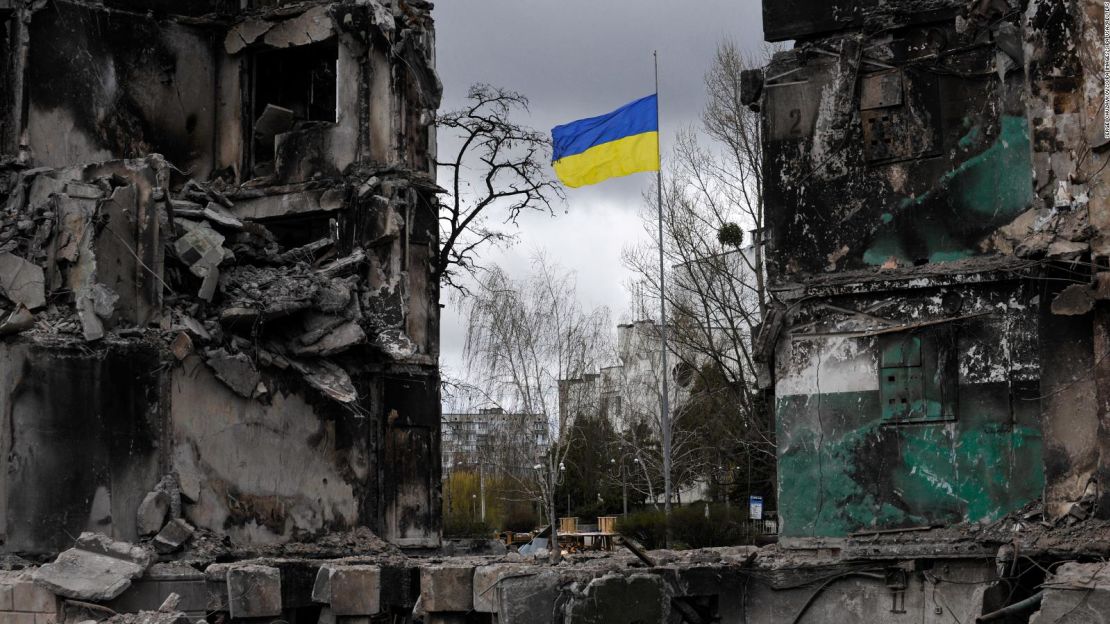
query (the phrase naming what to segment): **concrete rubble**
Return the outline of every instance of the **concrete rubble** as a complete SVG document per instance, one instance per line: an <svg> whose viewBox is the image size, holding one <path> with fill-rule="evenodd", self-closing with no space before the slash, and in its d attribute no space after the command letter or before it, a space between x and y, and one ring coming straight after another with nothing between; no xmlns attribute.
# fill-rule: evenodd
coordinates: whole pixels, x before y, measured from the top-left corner
<svg viewBox="0 0 1110 624"><path fill-rule="evenodd" d="M216 546L228 552L250 552L256 544L303 544L364 529L403 547L434 548L440 541L438 350L439 293L432 264L438 245L433 114L440 102L430 3L408 0L296 2L18 0L0 3L0 403L0 551L44 560L72 546L73 536L92 531L172 557ZM82 565L91 555L80 549L57 565Z"/></svg>
<svg viewBox="0 0 1110 624"><path fill-rule="evenodd" d="M759 110L766 170L768 278L776 302L755 338L758 376L776 413L780 545L572 557L558 565L518 554L440 557L439 293L432 268L439 247L434 115L440 98L431 3L421 0L302 2L0 0L0 497L0 621L18 624L285 621L301 624L400 622L840 622L1101 621L1109 583L1098 559L1110 556L1110 306L1110 220L1101 119L1100 13L1075 0L784 0L763 2L765 36L794 44L742 78L744 104Z"/></svg>
<svg viewBox="0 0 1110 624"><path fill-rule="evenodd" d="M128 544L114 541L103 535L84 533L78 538L74 547L60 554L56 560L39 568L33 575L33 580L39 585L62 597L91 601L107 601L115 598L130 586L132 581L142 575L153 560L153 553L145 549Z"/></svg>

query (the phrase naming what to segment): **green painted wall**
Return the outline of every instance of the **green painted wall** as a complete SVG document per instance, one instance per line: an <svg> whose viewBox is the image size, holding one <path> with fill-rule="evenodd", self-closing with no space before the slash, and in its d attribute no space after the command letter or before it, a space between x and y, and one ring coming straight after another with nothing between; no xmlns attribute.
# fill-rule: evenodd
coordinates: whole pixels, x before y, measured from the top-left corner
<svg viewBox="0 0 1110 624"><path fill-rule="evenodd" d="M1012 410L1010 385L1003 383L960 386L958 418L944 423L890 424L882 421L878 391L783 397L777 403L779 458L779 509L784 537L839 537L864 528L881 529L995 519L1041 496L1044 481L1038 403L1015 399ZM1035 383L1028 393L1016 390L1015 395L1035 395Z"/></svg>
<svg viewBox="0 0 1110 624"><path fill-rule="evenodd" d="M870 245L863 251L863 262L872 265L881 265L892 257L909 264L915 259L904 247L908 231L912 239L924 241L929 262L942 262L958 260L981 253L976 249L978 237L969 237L968 232L984 233L1008 223L1027 209L1033 200L1031 147L1029 125L1024 116L1004 116L1000 119L998 136L986 149L964 160L941 176L931 191L903 198L897 208L882 215ZM984 134L980 125L972 125L959 143L961 148L968 149L978 142Z"/></svg>

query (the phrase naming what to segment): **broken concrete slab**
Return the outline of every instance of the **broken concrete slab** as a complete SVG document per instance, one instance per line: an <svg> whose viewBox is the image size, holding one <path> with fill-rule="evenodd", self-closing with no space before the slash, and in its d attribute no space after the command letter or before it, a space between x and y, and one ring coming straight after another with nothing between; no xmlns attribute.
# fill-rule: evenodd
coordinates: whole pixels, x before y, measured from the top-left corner
<svg viewBox="0 0 1110 624"><path fill-rule="evenodd" d="M181 361L193 353L194 349L193 342L188 333L182 331L178 333L170 345L170 348L177 360Z"/></svg>
<svg viewBox="0 0 1110 624"><path fill-rule="evenodd" d="M256 140L264 146L273 146L275 137L279 134L289 131L293 127L295 120L294 112L287 108L268 103L254 125L254 132Z"/></svg>
<svg viewBox="0 0 1110 624"><path fill-rule="evenodd" d="M157 534L164 525L170 508L170 498L165 492L159 491L148 492L138 507L136 527L140 535L144 536Z"/></svg>
<svg viewBox="0 0 1110 624"><path fill-rule="evenodd" d="M182 519L176 518L167 523L157 534L152 541L153 546L158 553L163 554L171 553L181 549L188 540L193 536L195 529Z"/></svg>
<svg viewBox="0 0 1110 624"><path fill-rule="evenodd" d="M65 194L71 197L81 199L100 199L104 196L102 190L96 185L72 181L65 184Z"/></svg>
<svg viewBox="0 0 1110 624"><path fill-rule="evenodd" d="M555 624L557 605L560 597L562 581L558 573L551 570L540 570L536 574L528 576L508 576L501 579L498 591L498 621L508 624L522 623L537 624Z"/></svg>
<svg viewBox="0 0 1110 624"><path fill-rule="evenodd" d="M426 612L470 612L473 608L473 587L474 567L454 565L432 565L422 569L420 582L422 603Z"/></svg>
<svg viewBox="0 0 1110 624"><path fill-rule="evenodd" d="M344 317L319 314L311 314L305 316L303 323L305 331L296 341L301 345L309 345L318 341L332 331L346 322Z"/></svg>
<svg viewBox="0 0 1110 624"><path fill-rule="evenodd" d="M307 382L327 396L339 402L346 403L355 402L358 398L358 393L348 373L342 368L337 365L326 360L319 360L303 361L290 358L288 360L293 368L302 374Z"/></svg>
<svg viewBox="0 0 1110 624"><path fill-rule="evenodd" d="M212 370L217 378L238 394L246 398L252 398L258 385L262 381L261 376L250 357L242 353L232 354L222 348L209 353L205 361Z"/></svg>
<svg viewBox="0 0 1110 624"><path fill-rule="evenodd" d="M1059 293L1051 303L1051 310L1053 314L1070 316L1087 314L1094 308L1094 302L1091 287L1086 284L1072 284Z"/></svg>
<svg viewBox="0 0 1110 624"><path fill-rule="evenodd" d="M219 285L220 270L214 266L210 266L207 270L206 274L203 279L201 286L198 290L197 297L205 301L211 302Z"/></svg>
<svg viewBox="0 0 1110 624"><path fill-rule="evenodd" d="M46 175L37 175L32 178L29 194L27 198L27 207L33 210L41 207L47 203L52 196L63 193L65 188L65 182L58 180L53 177Z"/></svg>
<svg viewBox="0 0 1110 624"><path fill-rule="evenodd" d="M1094 563L1065 562L1050 574L1043 585L1043 599L1039 610L1029 618L1029 624L1100 622L1108 621L1106 614L1110 613L1110 576L1105 569L1105 564Z"/></svg>
<svg viewBox="0 0 1110 624"><path fill-rule="evenodd" d="M312 592L313 601L327 604L333 613L338 616L360 616L373 615L380 612L381 570L378 566L368 565L328 565L320 567Z"/></svg>
<svg viewBox="0 0 1110 624"><path fill-rule="evenodd" d="M243 222L229 212L222 206L214 202L209 202L202 212L202 216L212 223L231 229L242 230L244 226Z"/></svg>
<svg viewBox="0 0 1110 624"><path fill-rule="evenodd" d="M0 288L6 297L14 303L23 305L31 311L45 306L45 276L41 267L9 252L2 252L0 256Z"/></svg>
<svg viewBox="0 0 1110 624"><path fill-rule="evenodd" d="M356 271L359 266L366 261L366 253L361 249L356 249L350 254L334 261L328 265L319 269L319 273L327 277L335 277L349 275Z"/></svg>
<svg viewBox="0 0 1110 624"><path fill-rule="evenodd" d="M1051 243L1048 248L1046 253L1046 257L1053 259L1066 261L1079 259L1083 255L1090 251L1090 247L1088 243L1063 240L1058 240Z"/></svg>
<svg viewBox="0 0 1110 624"><path fill-rule="evenodd" d="M92 533L82 533L74 547L59 554L55 561L45 565L34 572L33 579L36 584L58 595L73 599L98 602L110 600L118 596L131 585L132 580L141 577L153 560L153 555L149 550L126 543L115 541L105 535Z"/></svg>
<svg viewBox="0 0 1110 624"><path fill-rule="evenodd" d="M226 583L228 595L228 607L232 619L279 616L282 611L281 576L278 568L264 565L248 564L229 567L226 573Z"/></svg>
<svg viewBox="0 0 1110 624"><path fill-rule="evenodd" d="M366 342L367 337L361 326L356 322L348 321L328 332L313 343L294 348L294 354L304 356L330 356L344 351L352 347Z"/></svg>
<svg viewBox="0 0 1110 624"><path fill-rule="evenodd" d="M0 336L19 333L30 329L34 324L34 316L25 305L19 304L0 324Z"/></svg>
<svg viewBox="0 0 1110 624"><path fill-rule="evenodd" d="M308 10L296 17L279 22L265 33L263 41L268 45L279 48L302 46L327 40L335 35L332 21L329 15L329 6L320 6Z"/></svg>
<svg viewBox="0 0 1110 624"><path fill-rule="evenodd" d="M191 202L171 201L175 217L197 220L203 219L212 224L235 230L244 230L244 223L217 203L209 201L203 206Z"/></svg>
<svg viewBox="0 0 1110 624"><path fill-rule="evenodd" d="M498 613L500 606L500 585L503 579L511 575L521 575L528 567L523 565L501 564L492 564L494 565L479 566L475 568L473 579L473 605L474 611L484 613Z"/></svg>
<svg viewBox="0 0 1110 624"><path fill-rule="evenodd" d="M191 316L184 314L177 313L173 315L173 320L169 329L172 331L180 331L187 332L193 339L208 340L212 338L201 322Z"/></svg>
<svg viewBox="0 0 1110 624"><path fill-rule="evenodd" d="M274 26L273 22L253 17L249 17L238 24L229 29L224 41L225 50L229 54L233 55L238 53L248 46L254 43Z"/></svg>
<svg viewBox="0 0 1110 624"><path fill-rule="evenodd" d="M668 622L670 607L661 577L646 574L626 575L611 574L590 581L580 594L573 596L566 606L566 615L570 621L585 624L634 624L642 622Z"/></svg>
<svg viewBox="0 0 1110 624"><path fill-rule="evenodd" d="M83 334L86 340L97 340L103 337L105 333L105 327L103 321L111 318L118 300L119 296L104 285L95 283L88 287L83 287L74 292L79 320L81 321Z"/></svg>
<svg viewBox="0 0 1110 624"><path fill-rule="evenodd" d="M211 269L215 268L224 260L225 254L224 244L225 237L213 229L207 222L195 223L184 220L178 220L188 231L174 243L174 249L180 259L189 267L191 272L198 277L205 278Z"/></svg>

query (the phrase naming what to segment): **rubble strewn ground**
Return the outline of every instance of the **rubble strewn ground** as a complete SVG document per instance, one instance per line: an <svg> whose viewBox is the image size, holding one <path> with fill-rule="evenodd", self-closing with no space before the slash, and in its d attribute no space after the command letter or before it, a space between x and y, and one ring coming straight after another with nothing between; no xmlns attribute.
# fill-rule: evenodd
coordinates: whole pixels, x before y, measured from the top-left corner
<svg viewBox="0 0 1110 624"><path fill-rule="evenodd" d="M237 551L213 536L199 534L178 554L156 554L149 543L137 547L88 534L51 564L8 572L0 580L0 605L6 587L17 587L35 609L57 609L58 616L138 624L167 624L188 618L276 618L311 604L322 608L319 622L386 614L428 622L456 621L541 622L662 622L677 617L689 622L742 621L746 617L788 617L793 613L835 608L845 590L879 598L894 591L896 600L918 601L917 592L934 591L911 580L913 547L928 544L942 566L924 574L945 591L957 617L978 615L986 609L985 589L1009 586L1005 574L981 576L976 562L985 556L1004 568L1035 558L1048 568L1035 604L1043 604L1041 617L1060 612L1063 605L1095 612L1110 593L1102 563L1066 563L1082 551L1089 554L1109 534L1104 522L1092 518L1054 523L1044 521L1036 504L990 524L855 535L840 549L801 550L773 545L712 548L683 551L658 550L647 553L648 563L630 551L570 553L553 566L544 555L406 555L364 529L307 542ZM105 555L131 567L116 576L92 571ZM56 576L59 564L65 569L87 568L80 585L72 588ZM880 557L867 556L866 546L882 545Z"/></svg>

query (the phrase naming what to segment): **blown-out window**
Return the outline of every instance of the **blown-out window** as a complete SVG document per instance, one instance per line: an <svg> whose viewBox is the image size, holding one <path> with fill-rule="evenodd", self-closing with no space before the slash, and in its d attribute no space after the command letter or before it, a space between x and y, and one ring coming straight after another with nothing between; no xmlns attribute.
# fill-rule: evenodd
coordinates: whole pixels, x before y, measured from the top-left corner
<svg viewBox="0 0 1110 624"><path fill-rule="evenodd" d="M281 134L309 127L313 124L334 124L337 120L337 69L338 45L334 40L276 50L258 51L253 58L253 77L251 109L253 124L253 163L255 176L267 175L273 172L275 144Z"/></svg>

